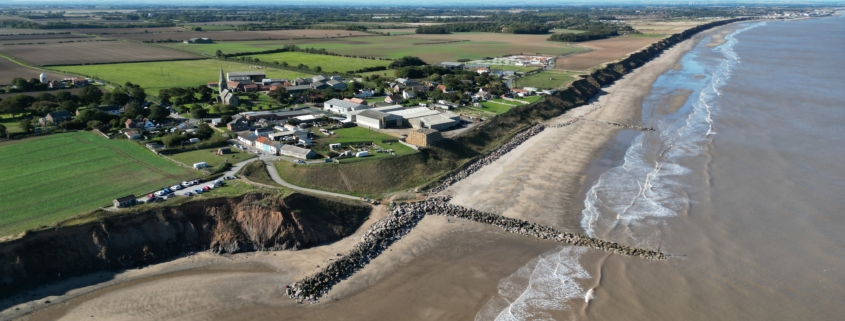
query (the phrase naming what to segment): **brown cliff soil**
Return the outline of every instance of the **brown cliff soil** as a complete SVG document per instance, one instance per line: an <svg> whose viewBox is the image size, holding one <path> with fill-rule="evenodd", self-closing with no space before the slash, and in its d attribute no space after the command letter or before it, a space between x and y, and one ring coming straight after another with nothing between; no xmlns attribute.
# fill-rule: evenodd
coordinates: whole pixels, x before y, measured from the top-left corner
<svg viewBox="0 0 845 321"><path fill-rule="evenodd" d="M187 203L173 207L161 208L104 219L100 221L57 229L34 232L16 240L0 244L0 299L32 286L52 282L58 279L99 271L117 270L153 264L187 252L210 249L217 253L231 253L247 251L301 249L340 239L353 233L369 216L372 207L299 194L292 194L282 199L268 194L248 194L243 196Z"/></svg>

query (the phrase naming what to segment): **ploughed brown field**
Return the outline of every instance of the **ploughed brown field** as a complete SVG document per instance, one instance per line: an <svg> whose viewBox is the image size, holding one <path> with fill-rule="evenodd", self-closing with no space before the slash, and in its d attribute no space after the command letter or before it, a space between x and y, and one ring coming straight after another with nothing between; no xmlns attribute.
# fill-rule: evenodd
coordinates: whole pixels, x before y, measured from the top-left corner
<svg viewBox="0 0 845 321"><path fill-rule="evenodd" d="M283 30L261 31L219 31L195 32L191 31L162 33L138 34L113 34L109 37L137 41L144 41L165 40L169 39L182 41L192 38L209 38L216 41L251 40L273 40L303 38L336 38L339 33L342 37L355 36L372 36L372 34L357 31L300 29L301 30Z"/></svg>
<svg viewBox="0 0 845 321"><path fill-rule="evenodd" d="M67 77L71 77L73 76L51 71L43 71L23 66L4 58L0 57L0 85L6 85L11 84L13 78L21 78L25 79L38 78L41 73L45 73L49 80L58 79L62 79Z"/></svg>
<svg viewBox="0 0 845 321"><path fill-rule="evenodd" d="M0 41L13 40L29 40L52 39L59 39L82 38L88 37L83 35L65 34L26 34L6 35L2 35L2 32L0 32Z"/></svg>
<svg viewBox="0 0 845 321"><path fill-rule="evenodd" d="M186 31L186 29L179 27L161 27L157 28L83 28L67 29L57 30L57 32L69 32L83 34L125 34L144 33L177 32L182 31Z"/></svg>
<svg viewBox="0 0 845 321"><path fill-rule="evenodd" d="M582 42L577 44L578 46L592 49L591 51L570 55L566 57L560 58L556 61L556 69L583 71L595 66L617 60L625 56L662 39L659 38L639 37L616 37L614 38Z"/></svg>
<svg viewBox="0 0 845 321"><path fill-rule="evenodd" d="M4 54L34 65L46 66L55 65L67 65L93 63L105 63L128 62L153 61L184 59L199 59L200 57L182 52L157 48L140 44L115 41L104 41L102 42L84 42L25 45L0 46L0 53Z"/></svg>

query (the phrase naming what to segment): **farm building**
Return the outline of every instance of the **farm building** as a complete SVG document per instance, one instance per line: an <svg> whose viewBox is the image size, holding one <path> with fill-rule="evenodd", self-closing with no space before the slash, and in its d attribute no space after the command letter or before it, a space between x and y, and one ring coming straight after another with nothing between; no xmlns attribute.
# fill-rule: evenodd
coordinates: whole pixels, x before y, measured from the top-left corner
<svg viewBox="0 0 845 321"><path fill-rule="evenodd" d="M229 81L244 81L244 80L256 82L261 82L262 80L267 78L265 71L249 71L247 72L230 72L225 75L227 75L226 80Z"/></svg>
<svg viewBox="0 0 845 321"><path fill-rule="evenodd" d="M217 152L216 151L216 155L221 156L225 155L230 154L232 153L230 148L229 147L225 147L223 148L219 148Z"/></svg>
<svg viewBox="0 0 845 321"><path fill-rule="evenodd" d="M113 206L116 208L123 208L131 206L136 204L137 200L135 195L131 194L130 195L113 200Z"/></svg>
<svg viewBox="0 0 845 321"><path fill-rule="evenodd" d="M137 131L132 130L124 133L127 137L128 139L133 140L139 140L143 137L141 137L141 133Z"/></svg>
<svg viewBox="0 0 845 321"><path fill-rule="evenodd" d="M379 129L395 126L401 126L403 122L403 118L400 116L376 110L365 110L355 115L356 120L355 121L357 125L370 128Z"/></svg>
<svg viewBox="0 0 845 321"><path fill-rule="evenodd" d="M184 42L182 43L189 44L208 44L213 43L212 39L208 38L191 38L187 40L182 41Z"/></svg>
<svg viewBox="0 0 845 321"><path fill-rule="evenodd" d="M464 65L463 63L455 62L443 62L438 66L445 68L452 69L452 70L456 69L460 69L464 67Z"/></svg>
<svg viewBox="0 0 845 321"><path fill-rule="evenodd" d="M298 147L291 145L284 145L279 148L278 153L280 155L289 156L304 159L310 159L316 157L316 153L309 149Z"/></svg>
<svg viewBox="0 0 845 321"><path fill-rule="evenodd" d="M405 141L411 144L423 147L434 146L439 143L443 139L439 131L434 129L429 129L419 129L414 131L409 134Z"/></svg>
<svg viewBox="0 0 845 321"><path fill-rule="evenodd" d="M449 112L445 112L440 114L422 117L410 120L409 121L414 128L426 128L440 130L440 131L449 129L459 124L460 120L459 116L453 113Z"/></svg>
<svg viewBox="0 0 845 321"><path fill-rule="evenodd" d="M342 100L336 99L330 99L324 103L324 110L337 114L345 114L351 111L362 110L371 108L370 106L364 105Z"/></svg>
<svg viewBox="0 0 845 321"><path fill-rule="evenodd" d="M347 101L353 103L362 105L366 105L368 104L366 100L358 98L345 98L342 100Z"/></svg>

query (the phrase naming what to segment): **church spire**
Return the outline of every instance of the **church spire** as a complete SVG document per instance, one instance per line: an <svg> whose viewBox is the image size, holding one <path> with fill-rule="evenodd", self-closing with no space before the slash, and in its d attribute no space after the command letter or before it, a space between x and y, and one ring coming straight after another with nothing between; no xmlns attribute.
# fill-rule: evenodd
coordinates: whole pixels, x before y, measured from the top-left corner
<svg viewBox="0 0 845 321"><path fill-rule="evenodd" d="M225 76L224 78L224 73L221 65L220 69L220 73L218 83L218 93L222 95L223 90L229 89L228 88Z"/></svg>

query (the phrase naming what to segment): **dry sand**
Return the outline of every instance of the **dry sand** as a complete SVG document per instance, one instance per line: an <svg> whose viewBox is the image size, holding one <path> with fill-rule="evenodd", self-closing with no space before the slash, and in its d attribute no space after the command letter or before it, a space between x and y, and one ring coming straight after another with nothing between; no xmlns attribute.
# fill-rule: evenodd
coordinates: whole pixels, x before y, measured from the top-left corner
<svg viewBox="0 0 845 321"><path fill-rule="evenodd" d="M111 276L109 281L100 281L105 274L97 274L75 279L1 302L6 309L0 313L0 319L45 320L243 320L296 319L337 320L399 319L403 320L470 319L497 293L498 282L544 252L557 248L559 244L506 233L495 227L442 217L425 217L413 231L360 271L334 288L320 304L300 305L283 296L284 285L314 272L358 241L363 230L386 213L385 207L378 207L370 219L352 236L335 243L306 250L251 253L221 256L205 253ZM585 178L584 168L605 142L616 134L617 127L582 121L573 126L546 130L507 155L448 190L456 196L454 203L543 223L576 229L581 206L579 190ZM593 104L575 109L549 123L558 123L586 113L597 105L603 106L587 118L638 125L641 103L657 76L678 64L679 57L694 44L687 40L610 87ZM25 303L17 303L10 300L31 300ZM28 316L22 313L38 310ZM49 296L44 293L64 293Z"/></svg>
<svg viewBox="0 0 845 321"><path fill-rule="evenodd" d="M455 196L452 203L503 215L572 230L579 230L583 196L579 194L586 178L585 170L602 146L619 131L619 127L588 121L580 121L573 125L561 128L551 128L534 137L492 164L487 166L444 192ZM587 116L586 120L597 120L636 125L651 125L639 123L643 99L649 94L652 85L661 74L676 67L684 53L690 50L696 42L687 40L666 51L643 67L635 70L611 86L604 88L604 93L590 104L572 110L548 122L552 124L561 123L585 114L596 107L601 107Z"/></svg>
<svg viewBox="0 0 845 321"><path fill-rule="evenodd" d="M284 296L284 285L316 271L316 267L351 245L358 237L349 238L332 245L296 252L283 251L241 254L223 257L206 253L139 270L122 273L114 281L95 286L99 289L25 316L20 320L152 320L167 319L190 320L311 320L371 320L375 314L385 319L420 320L445 319L471 319L497 291L498 282L541 253L556 248L559 244L504 232L499 228L466 221L433 216L424 218L412 232L367 266L331 291L322 303L314 305L297 305L295 301ZM44 306L44 300L59 301L64 297L46 297L33 304L21 305L22 311L27 311L32 306ZM7 309L0 317L5 318L12 316Z"/></svg>

